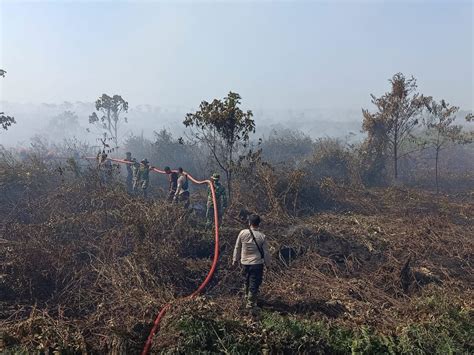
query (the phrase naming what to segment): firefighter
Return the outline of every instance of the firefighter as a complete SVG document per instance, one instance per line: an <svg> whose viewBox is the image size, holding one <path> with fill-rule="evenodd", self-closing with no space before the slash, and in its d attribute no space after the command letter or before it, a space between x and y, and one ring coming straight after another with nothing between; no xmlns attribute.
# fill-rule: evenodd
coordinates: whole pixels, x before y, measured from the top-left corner
<svg viewBox="0 0 474 355"><path fill-rule="evenodd" d="M169 166L165 166L164 170L168 177L169 185L168 195L167 200L170 202L172 202L176 193L177 187L178 178L178 174L174 171L171 170Z"/></svg>
<svg viewBox="0 0 474 355"><path fill-rule="evenodd" d="M108 156L105 151L106 150L102 150L102 153L99 149L99 151L96 158L97 159L99 175L100 179L103 184L108 184L110 181L112 177L112 166L111 162L108 158Z"/></svg>
<svg viewBox="0 0 474 355"><path fill-rule="evenodd" d="M186 175L183 170L180 166L178 169L178 171L177 188L174 196L173 201L178 202L184 202L184 207L187 208L189 207L190 201L189 185L187 173Z"/></svg>
<svg viewBox="0 0 474 355"><path fill-rule="evenodd" d="M216 200L216 204L218 216L218 222L221 226L222 219L224 212L227 207L227 194L224 186L219 182L220 178L220 174L215 173L211 176L211 180L214 187ZM209 186L208 191L207 207L206 216L206 226L209 227L213 223L214 217L214 206L211 189Z"/></svg>
<svg viewBox="0 0 474 355"><path fill-rule="evenodd" d="M132 158L131 171L132 169L132 190L134 194L137 194L140 182L140 162L139 164L136 160L136 158Z"/></svg>
<svg viewBox="0 0 474 355"><path fill-rule="evenodd" d="M129 194L133 192L133 179L132 160L132 156L131 152L126 152L126 156L124 160L129 163L126 164L127 175L126 182L126 187L127 191Z"/></svg>
<svg viewBox="0 0 474 355"><path fill-rule="evenodd" d="M149 163L147 159L143 159L140 164L139 172L140 180L140 186L142 190L144 199L145 197L146 199L148 194L149 180L149 173L152 168Z"/></svg>

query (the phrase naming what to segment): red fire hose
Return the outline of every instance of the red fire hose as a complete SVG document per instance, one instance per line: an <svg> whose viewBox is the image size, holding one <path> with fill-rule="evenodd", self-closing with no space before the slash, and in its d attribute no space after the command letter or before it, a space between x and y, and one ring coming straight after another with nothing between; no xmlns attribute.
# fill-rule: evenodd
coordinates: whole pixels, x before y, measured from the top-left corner
<svg viewBox="0 0 474 355"><path fill-rule="evenodd" d="M194 183L199 185L208 184L212 194L214 214L215 230L215 242L213 262L209 271L205 279L194 292L185 298L193 298L202 292L211 279L216 269L219 255L219 234L218 215L217 204L214 186L210 180L204 180L200 181L193 178L190 174L186 173L189 179ZM171 303L167 303L162 308L155 319L153 326L149 334L142 352L142 355L147 355L151 347L155 335L159 328L161 320L171 306ZM111 161L126 164L132 164L132 162L120 159L106 158ZM160 170L157 168L152 168L151 170L157 173L166 174L165 171ZM93 161L97 158L86 158Z"/></svg>

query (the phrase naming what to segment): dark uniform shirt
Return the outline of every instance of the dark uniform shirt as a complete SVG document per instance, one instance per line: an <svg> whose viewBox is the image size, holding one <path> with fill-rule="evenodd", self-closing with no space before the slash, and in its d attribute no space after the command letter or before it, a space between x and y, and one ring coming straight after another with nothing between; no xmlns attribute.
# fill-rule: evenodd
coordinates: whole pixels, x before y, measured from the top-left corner
<svg viewBox="0 0 474 355"><path fill-rule="evenodd" d="M169 186L169 191L171 192L175 192L177 188L177 186L178 174L175 172L170 172L172 173L168 174Z"/></svg>

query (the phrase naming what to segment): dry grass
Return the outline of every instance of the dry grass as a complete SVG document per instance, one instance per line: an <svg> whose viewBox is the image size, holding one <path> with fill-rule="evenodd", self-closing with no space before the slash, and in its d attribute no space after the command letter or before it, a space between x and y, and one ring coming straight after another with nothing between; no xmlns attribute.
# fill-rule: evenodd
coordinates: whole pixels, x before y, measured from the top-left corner
<svg viewBox="0 0 474 355"><path fill-rule="evenodd" d="M103 353L123 351L129 353L140 352L155 315L163 304L193 291L207 273L211 262L213 243L210 231L205 231L200 217L159 200L148 201L128 196L118 184L115 188L102 186L92 170L78 178L68 171L61 175L44 165L3 165L1 174L0 241L0 326L4 348L16 349ZM273 266L267 272L262 292L262 306L266 311L305 319L324 320L339 327L354 328L371 325L381 333L396 333L399 326L425 321L430 314L417 308L419 301L440 293L472 311L474 210L471 199L440 197L404 189L370 190L343 187L327 182L322 188L326 197L341 208L336 211L326 210L297 217L282 199L291 199L301 178L294 175L287 190L268 179L259 193L274 196L268 205L252 206L263 214L263 230L268 235L274 258ZM231 217L237 215L237 205L255 200L241 191L234 208L229 211L222 229L221 258L218 270L207 292L212 307L204 301L200 312L236 320L246 325L247 318L242 315L239 271L229 266L234 240L241 226ZM174 315L185 314L186 306L180 300L165 319L163 331L154 346L155 350L169 348L180 334L172 334ZM289 259L279 253L290 248L294 254Z"/></svg>

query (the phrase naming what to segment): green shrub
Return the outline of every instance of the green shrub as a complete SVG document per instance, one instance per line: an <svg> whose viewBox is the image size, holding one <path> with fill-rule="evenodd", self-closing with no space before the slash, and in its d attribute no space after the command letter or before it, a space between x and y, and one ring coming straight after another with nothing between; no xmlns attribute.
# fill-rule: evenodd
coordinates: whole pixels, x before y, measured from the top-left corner
<svg viewBox="0 0 474 355"><path fill-rule="evenodd" d="M401 327L393 334L382 334L369 326L358 329L349 329L334 325L322 320L316 321L281 315L277 313L263 311L261 322L250 325L234 320L223 319L212 312L206 316L203 312L192 315L184 314L177 323L179 334L178 346L173 349L177 352L251 354L267 351L273 353L368 354L446 354L473 353L473 343L471 314L466 310L456 306L445 304L440 304L440 300L428 299L421 307L432 307L429 302L434 302L440 306L436 310L440 312L430 323L415 323Z"/></svg>

